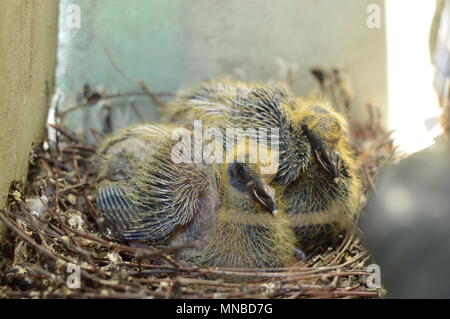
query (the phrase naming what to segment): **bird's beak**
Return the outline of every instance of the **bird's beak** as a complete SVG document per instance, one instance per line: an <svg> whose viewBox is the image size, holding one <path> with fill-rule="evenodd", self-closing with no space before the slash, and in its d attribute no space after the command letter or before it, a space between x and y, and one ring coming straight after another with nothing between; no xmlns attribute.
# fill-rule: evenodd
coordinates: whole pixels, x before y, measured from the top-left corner
<svg viewBox="0 0 450 319"><path fill-rule="evenodd" d="M320 137L315 134L309 129L307 125L302 125L303 132L309 141L311 145L312 150L314 153L317 160L327 173L332 177L335 182L337 182L341 169L341 160L338 152L332 149L325 145Z"/></svg>
<svg viewBox="0 0 450 319"><path fill-rule="evenodd" d="M319 149L315 150L315 156L319 163L332 178L333 178L336 182L340 174L341 168L341 160L338 152L329 148L323 144Z"/></svg>
<svg viewBox="0 0 450 319"><path fill-rule="evenodd" d="M260 205L275 216L278 213L275 198L275 192L273 188L264 183L260 181L256 182L251 180L247 185L249 191L254 201Z"/></svg>

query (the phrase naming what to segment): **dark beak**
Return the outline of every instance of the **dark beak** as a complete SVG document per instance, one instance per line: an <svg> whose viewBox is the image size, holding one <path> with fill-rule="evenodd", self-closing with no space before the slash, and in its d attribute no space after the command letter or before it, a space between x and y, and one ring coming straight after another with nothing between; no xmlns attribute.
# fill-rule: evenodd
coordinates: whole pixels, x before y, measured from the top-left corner
<svg viewBox="0 0 450 319"><path fill-rule="evenodd" d="M336 181L340 174L341 166L341 160L338 152L331 149L324 145L322 145L319 149L315 150L315 156L319 163L332 178Z"/></svg>
<svg viewBox="0 0 450 319"><path fill-rule="evenodd" d="M312 150L317 160L327 173L332 177L335 182L337 182L341 169L341 161L339 153L325 145L320 137L313 133L306 125L302 125L303 132L308 139L311 145Z"/></svg>
<svg viewBox="0 0 450 319"><path fill-rule="evenodd" d="M275 192L273 188L264 183L259 181L255 182L256 181L251 181L247 183L248 190L251 195L253 200L275 216L278 213L275 200Z"/></svg>

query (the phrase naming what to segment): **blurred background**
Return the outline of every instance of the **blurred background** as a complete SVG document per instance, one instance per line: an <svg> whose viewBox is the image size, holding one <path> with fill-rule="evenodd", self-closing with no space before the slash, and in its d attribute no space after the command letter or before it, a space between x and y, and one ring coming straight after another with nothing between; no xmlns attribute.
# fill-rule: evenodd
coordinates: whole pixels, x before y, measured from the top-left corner
<svg viewBox="0 0 450 319"><path fill-rule="evenodd" d="M120 0L60 0L60 7L58 60L56 85L62 95L59 103L60 111L77 104L76 93L88 82L94 89L101 85L109 93L136 91L136 84L129 81L144 81L153 92L172 92L209 78L228 76L239 80L285 81L288 76L292 79L292 89L299 94L307 93L317 86L309 71L313 66L341 67L349 77L354 93L355 105L362 106L351 108L355 117L368 119L365 104L369 101L381 108L385 124L388 116L387 51L385 13L384 1L358 0L333 1L283 0L274 5L263 0L241 1L185 1L181 0L163 1L136 0L126 3ZM134 112L130 112L129 99L114 102L116 106L112 116L115 127L136 119ZM72 128L87 132L86 127L94 127L101 132L98 118L86 117L87 110L80 110L78 115L71 114L70 123ZM132 100L149 118L155 119L156 115L146 96ZM73 15L73 3L80 7L81 27L73 27L70 22ZM112 65L111 59L126 76L119 73ZM423 50L428 42L424 39ZM118 103L123 103L123 107L117 107Z"/></svg>
<svg viewBox="0 0 450 319"><path fill-rule="evenodd" d="M440 111L432 86L433 71L429 53L429 32L436 2L419 0L381 1L330 0L312 1L283 0L269 6L265 0L239 1L159 1L135 0L128 3L118 0L60 0L58 64L56 82L60 95L59 105L61 111L77 104L75 93L88 83L95 88L101 86L111 94L136 90L136 85L128 80L143 81L155 92L172 92L206 79L225 75L244 80L284 81L289 72L293 82L293 90L299 94L306 94L316 86L309 71L313 66L340 67L348 74L354 94L353 116L361 120L368 120L364 105L369 102L378 107L388 129L395 130L394 137L401 150L410 154L432 144L432 137L439 134L436 119ZM73 128L86 132L84 125L100 130L98 118L92 118L83 110L71 118ZM113 113L114 125L121 126L137 119L135 113L127 111L130 100L122 100L124 108L117 107ZM158 116L146 97L132 98L151 120ZM79 7L80 25L73 26L74 4ZM112 62L125 73L125 77L114 69Z"/></svg>

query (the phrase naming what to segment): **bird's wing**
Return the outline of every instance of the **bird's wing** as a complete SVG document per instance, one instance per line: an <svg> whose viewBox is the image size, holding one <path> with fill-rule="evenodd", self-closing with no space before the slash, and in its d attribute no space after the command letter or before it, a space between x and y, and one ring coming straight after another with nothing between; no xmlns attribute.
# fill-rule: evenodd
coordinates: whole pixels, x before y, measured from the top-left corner
<svg viewBox="0 0 450 319"><path fill-rule="evenodd" d="M103 217L105 217L106 225L113 233L114 237L120 237L123 230L132 228L131 220L135 219L138 215L139 207L135 205L128 199L124 190L118 183L112 183L109 185L105 185L98 190L96 202L98 210Z"/></svg>
<svg viewBox="0 0 450 319"><path fill-rule="evenodd" d="M100 151L101 155L100 166L104 174L98 180L97 204L101 214L105 219L105 225L111 230L114 237L119 239L136 240L144 240L158 243L168 238L178 226L187 224L199 209L202 194L206 193L208 187L207 178L203 163L188 163L191 158L184 158L182 153L172 152L174 145L181 143L184 150L188 150L192 147L190 139L179 142L171 140L174 127L148 124L142 124L125 129L106 141ZM114 171L129 167L129 173L118 179L110 171ZM121 157L133 158L133 164L125 165L120 161Z"/></svg>
<svg viewBox="0 0 450 319"><path fill-rule="evenodd" d="M132 227L124 232L124 238L130 240L142 240L154 242L161 242L167 239L178 228L189 223L202 207L201 202L210 191L211 185L211 179L207 170L207 166L202 163L193 163L179 154L173 151L174 141L169 140L165 146L160 148L153 156L143 163L139 173L137 173L128 186L128 192L131 201L135 207L139 207L137 214L133 215L131 221ZM178 142L185 143L186 150L192 147L190 140Z"/></svg>

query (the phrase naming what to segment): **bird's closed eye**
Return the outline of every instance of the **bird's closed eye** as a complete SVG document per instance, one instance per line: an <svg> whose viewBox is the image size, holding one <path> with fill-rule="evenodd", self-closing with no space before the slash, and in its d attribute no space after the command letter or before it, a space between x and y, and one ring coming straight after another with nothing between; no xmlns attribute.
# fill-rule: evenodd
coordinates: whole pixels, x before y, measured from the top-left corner
<svg viewBox="0 0 450 319"><path fill-rule="evenodd" d="M232 172L234 177L240 181L243 182L247 182L245 181L249 180L249 175L247 170L243 165L238 163L233 168Z"/></svg>

